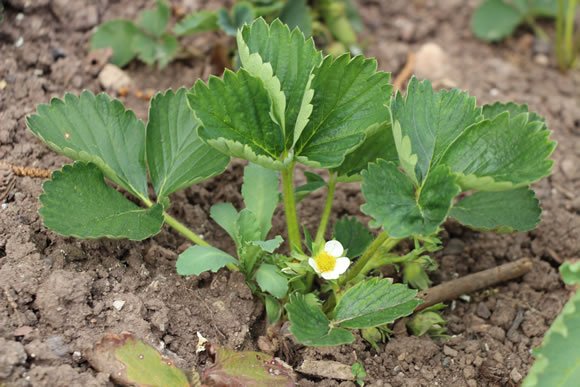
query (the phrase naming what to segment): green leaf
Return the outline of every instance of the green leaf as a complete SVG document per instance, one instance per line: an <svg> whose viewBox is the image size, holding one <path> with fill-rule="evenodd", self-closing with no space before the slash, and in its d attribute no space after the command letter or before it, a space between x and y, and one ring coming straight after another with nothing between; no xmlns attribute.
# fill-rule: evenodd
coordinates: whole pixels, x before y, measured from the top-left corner
<svg viewBox="0 0 580 387"><path fill-rule="evenodd" d="M236 232L240 245L250 242L257 241L261 240L261 231L260 226L255 214L247 208L245 209L241 210L236 221Z"/></svg>
<svg viewBox="0 0 580 387"><path fill-rule="evenodd" d="M155 38L142 34L137 35L134 40L134 47L137 52L138 58L148 65L153 65L156 61L161 69L166 66L175 56L179 49L179 43L176 37L170 34L166 33L159 38Z"/></svg>
<svg viewBox="0 0 580 387"><path fill-rule="evenodd" d="M138 54L133 48L133 41L136 35L141 33L132 21L126 20L111 20L100 25L91 37L91 49L112 48L113 52L110 62L120 67L127 65Z"/></svg>
<svg viewBox="0 0 580 387"><path fill-rule="evenodd" d="M415 170L418 182L422 182L427 177L429 170L437 166L441 158L449 146L467 127L481 119L481 109L476 106L475 98L457 89L449 90L434 91L429 81L418 81L415 77L409 81L406 97L398 92L392 103L393 122L399 121L402 130L401 143L397 146L401 160L412 162L412 159L406 160L411 153L416 154L418 158ZM402 162L402 167L407 168L412 166ZM406 136L410 139L410 143L404 140Z"/></svg>
<svg viewBox="0 0 580 387"><path fill-rule="evenodd" d="M225 230L228 234L236 243L238 245L239 243L236 223L238 218L238 212L231 203L219 203L214 205L210 209L210 217L221 227Z"/></svg>
<svg viewBox="0 0 580 387"><path fill-rule="evenodd" d="M568 285L580 285L580 261L573 262L564 262L559 268L560 273L564 282Z"/></svg>
<svg viewBox="0 0 580 387"><path fill-rule="evenodd" d="M244 27L238 35L238 46L241 54L247 51L253 57L257 56L262 62L271 66L272 74L279 83L276 92L270 92L274 104L281 105L281 97L277 93L281 89L285 98L282 114L275 114L275 117L281 117L283 121L281 127L284 128L285 149L290 149L303 131L312 110L311 102L313 95L310 85L313 71L321 62L321 54L315 47L311 38L307 40L299 29L291 30L277 19L269 26L261 17L249 25ZM247 57L241 55L242 66L253 75L257 76L257 70L252 68Z"/></svg>
<svg viewBox="0 0 580 387"><path fill-rule="evenodd" d="M339 176L354 176L359 175L362 171L367 169L369 163L375 162L379 159L383 159L387 161L394 161L398 162L398 157L393 135L392 126L390 120L382 123L373 125L366 130L366 137L363 143L352 152L346 155L344 162L335 170Z"/></svg>
<svg viewBox="0 0 580 387"><path fill-rule="evenodd" d="M211 76L207 85L201 81L197 81L188 97L189 104L203 126L198 129L198 135L209 144L222 152L231 156L246 159L267 168L275 168L280 169L284 166L279 159L284 149L284 140L281 128L270 119L270 98L260 79L252 76L243 69L236 73L226 70L222 79Z"/></svg>
<svg viewBox="0 0 580 387"><path fill-rule="evenodd" d="M111 99L107 94L100 94L96 96L86 90L78 97L67 93L63 99L52 99L50 105L38 105L36 113L27 118L27 124L30 130L50 147L57 152L75 160L95 163L104 172L105 176L141 199L146 199L148 195L145 159L145 129L143 123L137 119L132 111L126 109L120 101Z"/></svg>
<svg viewBox="0 0 580 387"><path fill-rule="evenodd" d="M282 274L277 266L264 263L257 269L255 276L256 280L262 291L267 292L278 298L282 298L285 297L288 290L288 279Z"/></svg>
<svg viewBox="0 0 580 387"><path fill-rule="evenodd" d="M443 223L447 216L453 199L461 190L445 165L440 165L430 172L422 186L417 189L411 180L397 168L396 164L382 160L374 164L370 164L368 170L363 173L362 191L367 202L361 209L366 214L372 216L377 223L384 227L391 237L403 238L415 235L427 236L436 232L439 225Z"/></svg>
<svg viewBox="0 0 580 387"><path fill-rule="evenodd" d="M261 249L262 250L268 253L273 253L283 242L283 238L279 235L274 238L266 241L251 241L250 244L260 247Z"/></svg>
<svg viewBox="0 0 580 387"><path fill-rule="evenodd" d="M149 209L144 209L136 205L127 199L120 193L105 183L103 174L96 164L78 162L72 165L65 165L61 171L54 172L51 179L45 182L43 186L44 192L39 198L43 206L39 211L47 227L62 235L88 239L105 237L110 238L125 238L133 240L142 240L158 233L163 225L163 210L161 205L156 205Z"/></svg>
<svg viewBox="0 0 580 387"><path fill-rule="evenodd" d="M545 335L541 347L533 351L536 359L522 385L524 387L536 387L553 386L572 387L577 386L580 375L580 364L578 354L578 345L580 341L580 292L576 292L564 307Z"/></svg>
<svg viewBox="0 0 580 387"><path fill-rule="evenodd" d="M177 92L169 91L157 94L151 101L147 129L147 161L152 182L158 197L164 197L178 190L185 188L219 174L224 171L230 159L201 141L196 132L197 124L187 104L185 88L181 88Z"/></svg>
<svg viewBox="0 0 580 387"><path fill-rule="evenodd" d="M267 320L269 325L272 325L279 321L282 313L282 306L280 302L276 298L266 294L264 297L264 301L266 312Z"/></svg>
<svg viewBox="0 0 580 387"><path fill-rule="evenodd" d="M111 376L114 381L120 385L129 386L163 386L190 387L187 377L183 371L174 365L170 359L163 356L151 346L136 338L132 333L124 332L119 335L115 334L107 334L95 345L91 355L90 363L95 369Z"/></svg>
<svg viewBox="0 0 580 387"><path fill-rule="evenodd" d="M185 276L194 275L198 275L206 271L216 272L223 267L229 264L237 265L238 261L233 257L223 251L213 247L195 245L190 247L179 255L176 265L178 274Z"/></svg>
<svg viewBox="0 0 580 387"><path fill-rule="evenodd" d="M284 6L280 14L280 20L287 25L291 29L297 28L301 30L307 38L312 35L312 23L311 8L307 4L307 0L294 0L292 1L287 1Z"/></svg>
<svg viewBox="0 0 580 387"><path fill-rule="evenodd" d="M231 16L224 7L218 11L218 20L217 22L219 26L227 35L236 36L238 30L246 24L251 23L255 16L254 8L251 4L244 1L238 1L231 10Z"/></svg>
<svg viewBox="0 0 580 387"><path fill-rule="evenodd" d="M157 0L155 9L142 11L139 17L137 23L139 27L156 37L161 37L165 31L169 20L171 11L169 5L163 0Z"/></svg>
<svg viewBox="0 0 580 387"><path fill-rule="evenodd" d="M352 259L361 255L369 244L372 242L373 238L367 227L354 217L343 217L335 223L333 235L335 239L339 241L347 251L347 256Z"/></svg>
<svg viewBox="0 0 580 387"><path fill-rule="evenodd" d="M325 168L335 168L342 164L347 154L355 149L364 141L368 127L389 120L389 109L384 105L388 104L392 88L389 83L390 74L377 71L377 64L375 59L365 59L361 55L351 59L346 53L338 58L326 57L320 67L315 69L311 88L315 91L312 103L314 109L306 126L296 144L296 153L298 160L308 165Z"/></svg>
<svg viewBox="0 0 580 387"><path fill-rule="evenodd" d="M314 346L331 346L352 343L355 339L351 332L344 329L331 327L328 319L317 302L311 302L307 301L306 296L299 293L290 294L289 302L285 306L291 326L290 331L295 337L297 341L305 345Z"/></svg>
<svg viewBox="0 0 580 387"><path fill-rule="evenodd" d="M533 112L529 112L527 104L518 104L511 102L495 102L495 103L484 105L482 109L483 118L492 120L502 113L508 111L512 117L525 113L529 114L528 122L537 122L543 124L542 127L543 129L547 129L545 125L545 119L539 115Z"/></svg>
<svg viewBox="0 0 580 387"><path fill-rule="evenodd" d="M298 202L304 199L305 197L319 189L326 186L326 182L321 176L311 172L305 171L304 174L307 180L306 184L299 186L295 188L296 201Z"/></svg>
<svg viewBox="0 0 580 387"><path fill-rule="evenodd" d="M278 189L279 181L278 172L251 163L244 168L244 181L242 187L242 194L246 208L254 214L258 223L260 230L260 241L265 239L272 226L272 218L277 205L279 196Z"/></svg>
<svg viewBox="0 0 580 387"><path fill-rule="evenodd" d="M217 30L219 27L217 23L217 13L212 11L198 11L190 14L184 17L180 22L176 24L173 30L174 33L179 36L188 35L204 32Z"/></svg>
<svg viewBox="0 0 580 387"><path fill-rule="evenodd" d="M398 157L398 159L402 169L408 177L412 180L415 185L420 185L416 175L415 170L418 160L418 156L412 153L412 148L410 139L407 135L403 137L401 126L397 120L393 127L393 135Z"/></svg>
<svg viewBox="0 0 580 387"><path fill-rule="evenodd" d="M335 309L335 317L332 322L334 326L339 326L344 328L359 329L374 327L392 322L399 318L410 315L414 310L422 301L416 298L417 291L409 288L401 284L392 284L390 279L372 278L359 283L346 291L341 298Z"/></svg>
<svg viewBox="0 0 580 387"><path fill-rule="evenodd" d="M511 35L520 24L524 22L526 16L519 11L518 8L505 2L504 0L485 0L476 10L471 19L471 28L474 34L479 38L486 41L499 41Z"/></svg>
<svg viewBox="0 0 580 387"><path fill-rule="evenodd" d="M525 187L520 189L498 192L478 192L463 199L453 206L449 215L465 225L478 230L507 232L520 231L528 231L534 229L540 221L541 211L538 200L535 196L534 191Z"/></svg>
<svg viewBox="0 0 580 387"><path fill-rule="evenodd" d="M553 164L549 157L555 148L555 142L549 140L550 131L546 130L538 130L540 124L536 121L528 122L529 114L520 114L514 117L510 117L509 112L497 115L493 120L484 120L472 126L461 135L452 145L444 156L441 162L449 166L453 172L459 176L459 183L464 190L473 189L484 191L494 191L510 189L526 186L550 174Z"/></svg>

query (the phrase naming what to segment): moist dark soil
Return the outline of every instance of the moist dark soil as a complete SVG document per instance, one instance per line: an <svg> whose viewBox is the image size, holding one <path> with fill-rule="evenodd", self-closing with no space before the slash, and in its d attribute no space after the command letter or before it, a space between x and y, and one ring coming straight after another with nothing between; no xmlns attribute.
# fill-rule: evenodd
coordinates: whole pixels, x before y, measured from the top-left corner
<svg viewBox="0 0 580 387"><path fill-rule="evenodd" d="M542 223L531 233L509 234L476 233L454 223L446 223L443 238L446 248L435 256L440 266L432 278L437 283L529 256L534 264L533 270L523 278L455 300L445 311L450 339L438 341L410 336L401 328L376 351L359 338L353 345L329 348L305 348L288 342L278 354L296 368L304 359L337 361L350 366L356 359L362 362L368 373L368 386L492 386L519 385L533 361L530 350L540 344L543 335L570 295L559 279L556 267L566 259L580 258L580 97L580 72L574 71L564 74L557 71L549 46L538 43L529 31L522 30L500 45L487 45L472 37L468 21L477 1L394 0L390 1L359 1L366 29L361 36L366 55L377 57L381 69L398 74L406 64L408 52L418 52L415 70L419 76L431 78L437 87L458 87L467 90L481 101L508 100L529 104L532 109L544 115L559 145L554 155L554 175L535 185L544 210ZM197 331L213 342L236 349L258 349L258 337L265 333L263 307L253 299L240 274L224 272L185 279L175 274L175 257L189 245L182 237L167 229L152 239L140 243L108 240L84 241L58 236L44 228L37 212L42 179L17 178L0 209L0 382L10 386L112 386L108 375L94 371L85 356L105 332L129 331L173 357L180 367L200 366L204 359L196 357ZM67 162L33 137L25 128L25 116L35 110L35 106L67 92L103 91L97 78L104 61L88 55L88 42L94 27L106 19L132 17L153 1L107 0L7 0L4 20L0 26L0 160L18 165L55 169ZM186 41L199 57L175 62L160 71L135 62L124 69L133 81L128 95L119 98L145 120L148 101L135 95L142 91L190 86L196 79L222 70L211 58L213 44L224 39L217 34L208 34ZM222 176L174 195L172 212L217 247L232 250L224 232L207 217L211 204L227 200L239 206L242 164L236 161ZM359 207L363 200L356 184L339 186L331 220L346 214L360 216ZM319 191L300 205L301 220L314 229L325 195ZM334 385L353 386L352 382L301 375L300 385ZM173 4L188 10L205 7L217 8L219 2L172 0ZM278 210L274 232L283 233L283 215ZM125 302L120 311L112 305L115 301Z"/></svg>

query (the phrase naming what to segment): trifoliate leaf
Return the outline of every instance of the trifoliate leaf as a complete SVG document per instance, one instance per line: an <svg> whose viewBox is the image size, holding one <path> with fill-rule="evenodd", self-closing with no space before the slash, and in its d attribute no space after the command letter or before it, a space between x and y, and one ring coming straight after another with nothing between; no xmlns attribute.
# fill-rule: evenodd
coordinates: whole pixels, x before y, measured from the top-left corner
<svg viewBox="0 0 580 387"><path fill-rule="evenodd" d="M346 291L342 296L335 309L335 316L332 322L333 326L355 329L369 328L390 323L399 318L410 315L422 301L416 298L417 291L409 288L402 284L392 284L390 279L371 278L361 282Z"/></svg>
<svg viewBox="0 0 580 387"><path fill-rule="evenodd" d="M453 206L451 210L450 215L461 223L472 228L479 230L504 232L523 231L528 231L534 229L540 221L541 211L538 200L531 189L525 187L520 189L498 192L477 192L463 199Z"/></svg>
<svg viewBox="0 0 580 387"><path fill-rule="evenodd" d="M239 244L238 236L237 231L236 224L238 217L238 212L231 203L219 203L214 205L210 209L210 217L227 232L230 237L238 244Z"/></svg>
<svg viewBox="0 0 580 387"><path fill-rule="evenodd" d="M319 67L315 69L311 88L315 91L312 103L314 109L306 126L296 144L296 154L299 161L315 167L334 168L343 163L346 154L354 150L364 141L368 127L389 120L389 111L387 107L392 87L389 83L390 75L382 72L377 72L377 62L373 59L365 59L361 55L351 59L350 55L346 54L337 58L327 57Z"/></svg>
<svg viewBox="0 0 580 387"><path fill-rule="evenodd" d="M264 263L258 269L255 275L256 281L262 291L269 293L278 298L282 298L285 297L288 290L288 278L282 274L277 266Z"/></svg>
<svg viewBox="0 0 580 387"><path fill-rule="evenodd" d="M289 302L285 307L287 311L289 320L291 324L290 331L301 344L313 346L331 346L352 343L355 339L351 332L344 329L331 327L330 322L318 304L313 302L308 302L305 295L299 293L295 293L290 296Z"/></svg>
<svg viewBox="0 0 580 387"><path fill-rule="evenodd" d="M580 364L578 354L578 343L580 343L580 292L576 292L564 307L561 313L552 324L545 336L541 347L533 351L536 359L522 385L524 387L536 387L553 386L572 387L577 385L580 378Z"/></svg>
<svg viewBox="0 0 580 387"><path fill-rule="evenodd" d="M36 113L27 118L27 124L31 131L55 151L74 160L92 162L101 168L106 177L142 199L148 198L147 179L145 160L145 129L143 123L137 119L132 111L126 109L120 101L111 99L107 94L100 94L96 96L86 90L78 97L67 93L63 99L53 99L49 105L38 105Z"/></svg>
<svg viewBox="0 0 580 387"><path fill-rule="evenodd" d="M312 23L311 8L307 4L307 0L295 0L293 1L287 1L284 6L280 14L280 20L287 25L291 29L297 28L301 30L307 38L312 35Z"/></svg>
<svg viewBox="0 0 580 387"><path fill-rule="evenodd" d="M354 217L344 217L337 221L334 227L333 235L334 239L338 240L347 251L346 253L348 257L352 259L361 255L369 244L372 242L373 238L367 227Z"/></svg>
<svg viewBox="0 0 580 387"><path fill-rule="evenodd" d="M176 24L173 31L177 36L189 35L209 31L217 30L219 27L217 23L217 13L212 11L198 11L190 14L184 17L180 22Z"/></svg>
<svg viewBox="0 0 580 387"><path fill-rule="evenodd" d="M525 15L517 8L503 0L485 0L476 10L471 19L471 28L474 34L479 38L486 41L499 41L511 35L515 30L525 19Z"/></svg>
<svg viewBox="0 0 580 387"><path fill-rule="evenodd" d="M206 271L216 272L220 269L228 264L238 265L238 261L233 257L223 251L213 247L194 245L189 248L179 255L176 265L178 274L186 276L193 275L198 275Z"/></svg>
<svg viewBox="0 0 580 387"><path fill-rule="evenodd" d="M411 78L407 88L407 93L404 98L399 92L393 100L391 108L394 122L400 122L402 133L403 149L407 152L402 156L409 156L409 151L404 137L409 137L411 153L417 155L416 177L420 183L425 179L430 169L436 166L449 146L468 126L481 119L481 109L476 106L475 98L470 96L466 93L455 89L451 90L434 91L429 81L419 81L415 78ZM400 159L403 154L399 151ZM404 168L410 167L402 164Z"/></svg>
<svg viewBox="0 0 580 387"><path fill-rule="evenodd" d="M149 209L144 209L136 205L127 199L120 193L105 183L103 173L96 164L78 162L72 165L67 165L60 171L54 172L51 180L46 181L43 186L44 192L39 198L43 206L39 211L44 221L45 226L62 235L89 239L105 237L114 239L125 238L133 240L142 240L158 233L163 225L163 210L161 205L156 205Z"/></svg>
<svg viewBox="0 0 580 387"><path fill-rule="evenodd" d="M138 54L133 47L133 41L136 35L141 33L134 23L128 20L111 20L100 25L91 38L91 49L112 48L113 52L110 62L120 67L127 65Z"/></svg>
<svg viewBox="0 0 580 387"><path fill-rule="evenodd" d="M254 20L255 14L252 4L244 1L239 1L232 7L231 16L225 8L223 8L218 11L218 20L217 22L220 28L228 35L235 36L240 28Z"/></svg>
<svg viewBox="0 0 580 387"><path fill-rule="evenodd" d="M242 194L246 208L254 214L258 223L260 230L260 241L265 239L272 226L272 218L278 202L279 196L278 188L279 182L278 172L250 163L244 170L244 181L242 187Z"/></svg>
<svg viewBox="0 0 580 387"><path fill-rule="evenodd" d="M223 172L229 162L229 158L203 142L197 135L197 124L187 104L185 88L181 88L176 93L170 90L163 94L159 93L151 101L147 131L147 161L152 182L158 197L165 197L174 192L200 182Z"/></svg>
<svg viewBox="0 0 580 387"><path fill-rule="evenodd" d="M283 164L279 159L284 149L284 140L281 128L270 119L270 98L260 79L252 76L243 69L236 73L226 70L222 79L210 77L207 85L200 81L196 83L188 97L189 104L200 121L202 126L198 130L198 135L208 143L224 153L234 157L246 159L268 168L282 168Z"/></svg>
<svg viewBox="0 0 580 387"><path fill-rule="evenodd" d="M580 285L580 261L573 262L564 262L559 268L560 273L564 282L568 285Z"/></svg>
<svg viewBox="0 0 580 387"><path fill-rule="evenodd" d="M435 232L447 217L453 198L461 191L453 176L445 165L441 165L432 170L420 188L416 188L412 180L398 169L396 164L382 160L374 164L370 164L368 170L363 172L362 191L367 202L362 208L364 213L373 217L377 224L383 226L391 237L403 238L415 235L427 236Z"/></svg>
<svg viewBox="0 0 580 387"><path fill-rule="evenodd" d="M165 31L170 17L171 11L169 6L165 0L157 0L155 9L152 9L143 11L139 16L137 23L143 30L156 37L160 37Z"/></svg>
<svg viewBox="0 0 580 387"><path fill-rule="evenodd" d="M148 65L152 65L157 62L159 67L162 68L166 66L175 56L179 49L179 44L176 37L170 34L166 33L159 38L155 38L144 34L137 35L134 40L133 45L139 59Z"/></svg>
<svg viewBox="0 0 580 387"><path fill-rule="evenodd" d="M283 114L281 116L284 121L282 126L285 130L285 146L289 150L300 135L306 124L312 110L311 102L313 94L310 83L313 70L321 63L321 54L315 47L312 39L306 39L301 31L297 29L290 31L289 27L276 20L269 25L260 17L250 25L245 26L238 34L238 45L243 68L247 70L253 75L258 76L247 55L241 55L247 51L251 57L258 57L264 63L271 67L274 78L281 83L273 88L281 91L285 97ZM280 97L274 92L270 92L274 105L281 104Z"/></svg>
<svg viewBox="0 0 580 387"><path fill-rule="evenodd" d="M550 132L546 130L538 130L540 123L536 121L528 122L529 114L520 114L514 117L510 117L509 113L505 112L490 120L484 120L470 127L452 144L443 157L441 163L449 166L453 172L459 176L458 182L464 190L473 189L484 191L494 191L511 189L526 186L550 174L553 164L549 157L555 148L555 143L549 139Z"/></svg>
<svg viewBox="0 0 580 387"><path fill-rule="evenodd" d="M359 175L362 171L367 169L369 163L375 162L379 159L383 159L387 161L398 161L397 150L394 141L391 122L387 121L382 123L373 125L366 130L366 137L363 143L352 152L346 155L344 162L335 170L339 176L345 176L349 177Z"/></svg>

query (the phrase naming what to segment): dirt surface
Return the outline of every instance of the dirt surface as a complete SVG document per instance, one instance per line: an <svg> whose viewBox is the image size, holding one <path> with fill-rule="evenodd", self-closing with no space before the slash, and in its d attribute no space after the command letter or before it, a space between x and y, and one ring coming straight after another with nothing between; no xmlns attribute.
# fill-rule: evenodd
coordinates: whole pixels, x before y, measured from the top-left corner
<svg viewBox="0 0 580 387"><path fill-rule="evenodd" d="M367 28L363 38L367 55L377 57L381 68L397 74L405 64L409 50L417 53L416 73L431 78L437 86L465 88L481 102L512 100L526 104L545 116L559 146L555 154L554 175L535 186L545 212L539 229L526 234L500 235L473 232L453 223L447 224L443 237L446 248L436 256L441 268L432 276L436 283L524 257L534 260L534 270L523 278L456 301L445 311L451 339L442 341L407 336L403 329L376 352L360 339L352 345L335 348L293 348L280 354L297 367L303 359L337 361L350 366L358 358L367 369L369 386L489 386L518 385L532 364L530 349L538 345L547 328L570 295L559 280L556 267L565 259L580 258L580 105L580 73L559 74L547 49L533 40L533 35L523 30L501 45L487 45L474 39L467 26L475 1L445 0L390 1L361 1L363 18ZM238 349L256 349L257 337L264 333L263 311L239 275L224 272L192 279L179 278L174 267L177 254L188 246L183 238L168 230L143 243L120 241L82 241L57 236L43 227L37 213L42 180L25 177L17 179L0 209L0 381L10 386L110 386L108 375L96 373L86 362L87 351L106 332L129 330L174 357L178 365L189 367L202 361L195 356L196 331L214 342ZM14 164L56 169L68 160L53 153L26 131L24 117L51 97L84 90L102 91L97 77L103 65L99 59L88 57L88 40L95 25L110 18L133 17L148 1L9 0L4 21L0 26L0 118L0 159ZM220 248L232 249L224 233L207 216L211 204L226 200L240 206L241 163L234 163L223 176L173 196L173 213ZM217 38L210 34L187 42L205 56L173 63L161 72L133 62L126 70L132 80L131 93L122 99L144 119L148 102L135 96L135 90L158 90L187 85L218 70L209 63L209 43ZM362 197L355 185L339 187L332 220L345 214L358 215ZM313 228L322 206L323 193L317 193L300 206L302 220ZM303 377L301 385L338 385L341 381ZM172 1L190 9L203 6L204 1ZM283 220L279 216L274 232L281 232ZM115 301L125 302L120 310L112 306Z"/></svg>

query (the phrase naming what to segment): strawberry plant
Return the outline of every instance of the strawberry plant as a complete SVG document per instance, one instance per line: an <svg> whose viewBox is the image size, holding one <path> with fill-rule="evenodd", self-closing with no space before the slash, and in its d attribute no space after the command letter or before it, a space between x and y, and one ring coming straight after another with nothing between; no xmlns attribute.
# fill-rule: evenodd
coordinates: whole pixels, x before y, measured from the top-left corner
<svg viewBox="0 0 580 387"><path fill-rule="evenodd" d="M434 90L429 82L410 79L406 94L391 95L390 74L378 71L376 60L347 54L326 57L297 29L291 30L278 20L268 24L261 18L237 31L237 41L241 67L237 72L226 70L222 76L196 82L192 88L158 94L152 101L146 126L116 100L87 92L43 105L28 120L28 127L54 150L75 160L45 183L40 212L46 226L63 235L85 238L125 238L142 240L159 232L164 222L194 242L177 260L177 272L186 277L224 268L242 272L252 292L264 302L269 324L288 318L292 334L305 345L338 345L354 341L353 331L360 330L371 341L385 336L387 324L412 313L421 303L416 291L429 286L428 272L436 266L429 255L442 247L437 235L448 217L477 230L506 232L531 230L539 223L541 208L530 185L551 173L554 143L543 119L522 105L505 103L477 106L475 98L460 90ZM209 215L228 233L237 252L233 256L213 246L168 214L171 193L223 172L231 156L247 160L242 189L244 208L235 208L230 202L213 205ZM366 201L361 210L373 219L369 226L378 229L376 236L356 218L339 219L329 239L327 230L336 186L344 181L359 182ZM298 220L297 201L323 186L328 193L314 237ZM272 218L280 197L286 218L288 250L281 249L282 236L271 236ZM443 323L427 313L413 325L417 332L444 335ZM323 171L321 176L309 171L307 185L295 187L295 172L298 165ZM396 283L380 273L388 265L402 270L403 283ZM411 248L397 253L393 249L406 239ZM112 186L132 197L132 201Z"/></svg>
<svg viewBox="0 0 580 387"><path fill-rule="evenodd" d="M120 19L108 21L98 27L91 38L91 49L111 48L113 52L111 62L121 68L136 58L149 65L157 64L161 69L174 59L187 54L179 41L180 37L211 31L221 31L230 36L235 36L239 28L261 16L271 19L279 18L291 28L298 27L308 36L313 35L332 53L342 53L348 50L359 51L356 32L363 28L357 10L350 0L326 0L310 3L305 0L269 0L237 1L231 9L221 8L216 11L202 10L185 15L170 29L171 10L166 0L157 0L156 7L142 12L135 21Z"/></svg>

